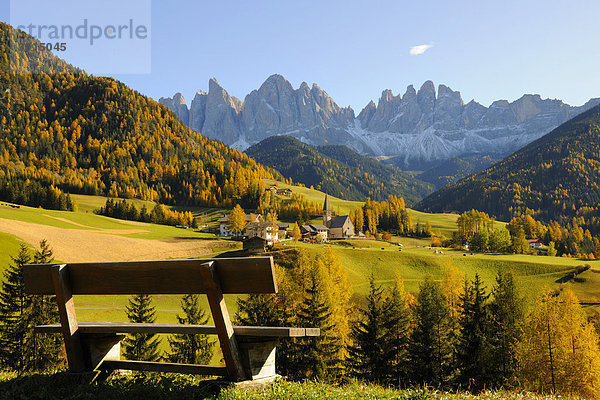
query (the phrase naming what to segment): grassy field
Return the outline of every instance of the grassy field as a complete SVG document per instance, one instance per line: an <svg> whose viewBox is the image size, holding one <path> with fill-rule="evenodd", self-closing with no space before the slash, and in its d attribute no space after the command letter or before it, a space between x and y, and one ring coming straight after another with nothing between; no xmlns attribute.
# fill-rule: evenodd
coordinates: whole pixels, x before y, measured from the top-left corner
<svg viewBox="0 0 600 400"><path fill-rule="evenodd" d="M368 291L368 277L373 273L378 284L386 286L393 283L397 272L403 278L407 290L416 293L425 275L430 274L436 279L441 279L444 269L454 265L467 279L472 279L477 272L490 289L493 284L498 271L510 271L515 275L521 295L528 302L534 299L545 284L556 289L560 286L556 281L578 266L591 263L592 268L578 276L578 280L565 284L572 287L582 301L592 302L600 299L600 274L593 271L598 263L565 258L527 255L514 255L472 254L457 250L428 248L426 240L399 238L398 241L404 244L402 252L397 245L378 241L360 240L350 240L342 242L334 242L333 248L348 272L355 294L362 298ZM325 245L298 243L298 248L303 249L315 256L322 252ZM294 246L288 242L283 248Z"/></svg>
<svg viewBox="0 0 600 400"><path fill-rule="evenodd" d="M160 376L152 374L145 377L140 376L111 378L106 383L92 384L79 381L66 375L27 375L19 377L13 375L0 373L0 400L26 399L33 398L41 400L108 399L122 400L139 399L152 400L156 399L175 400L201 399L224 400L393 400L531 400L575 399L568 396L543 396L528 392L514 391L487 391L479 396L466 393L452 393L426 388L399 390L389 389L376 386L354 383L341 386L334 386L316 382L295 383L282 380L262 388L247 389L231 386L219 385L209 381L202 381L197 378L164 374Z"/></svg>

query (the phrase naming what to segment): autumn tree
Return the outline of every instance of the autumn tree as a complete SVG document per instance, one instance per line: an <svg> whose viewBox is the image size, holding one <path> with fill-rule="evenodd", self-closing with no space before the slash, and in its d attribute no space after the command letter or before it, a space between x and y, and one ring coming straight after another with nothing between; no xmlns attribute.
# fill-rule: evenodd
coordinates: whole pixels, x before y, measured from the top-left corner
<svg viewBox="0 0 600 400"><path fill-rule="evenodd" d="M302 236L301 231L299 226L299 222L296 222L296 224L294 224L292 236L295 242L296 244L298 240L302 239Z"/></svg>
<svg viewBox="0 0 600 400"><path fill-rule="evenodd" d="M518 356L520 372L520 376L529 388L544 393L569 394L577 395L587 398L594 398L600 390L600 350L598 346L598 336L592 324L588 322L576 296L571 289L567 289L556 297L547 287L537 300L533 310L526 320L522 338L519 344Z"/></svg>
<svg viewBox="0 0 600 400"><path fill-rule="evenodd" d="M240 232L244 229L246 222L246 215L244 211L240 205L236 203L236 206L232 210L229 215L229 229L233 232Z"/></svg>

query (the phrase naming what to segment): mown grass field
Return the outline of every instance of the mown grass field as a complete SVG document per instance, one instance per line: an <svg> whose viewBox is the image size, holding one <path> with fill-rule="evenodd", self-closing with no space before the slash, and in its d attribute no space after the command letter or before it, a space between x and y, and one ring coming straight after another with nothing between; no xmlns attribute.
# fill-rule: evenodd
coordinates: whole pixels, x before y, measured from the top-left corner
<svg viewBox="0 0 600 400"><path fill-rule="evenodd" d="M398 238L404 245L401 252L396 245L379 241L361 240L350 240L342 242L335 242L332 246L348 273L355 294L361 297L368 292L368 277L373 274L377 283L386 286L394 282L396 273L400 274L408 291L415 293L419 290L419 285L427 274L431 274L435 279L441 279L445 269L450 266L456 267L461 275L471 280L477 272L489 289L493 284L498 271L510 271L515 275L521 296L528 302L533 301L545 284L556 289L560 285L555 282L579 265L591 264L593 268L577 276L578 280L564 284L572 287L582 301L592 302L600 299L600 273L594 272L597 261L592 262L566 258L526 255L509 255L475 254L456 250L428 248L426 240ZM324 250L325 245L300 243L296 247L305 250L315 256ZM282 248L295 246L288 242Z"/></svg>

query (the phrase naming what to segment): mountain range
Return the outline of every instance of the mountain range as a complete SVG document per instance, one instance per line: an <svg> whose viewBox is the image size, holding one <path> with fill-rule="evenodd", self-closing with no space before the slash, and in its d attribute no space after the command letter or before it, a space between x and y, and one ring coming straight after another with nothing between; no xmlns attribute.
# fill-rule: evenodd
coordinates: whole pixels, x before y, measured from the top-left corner
<svg viewBox="0 0 600 400"><path fill-rule="evenodd" d="M508 220L514 215L525 213L533 213L546 221L571 218L582 212L596 216L592 223L599 231L598 206L600 198L600 106L596 106L572 119L506 158L481 172L471 175L455 184L444 188L434 193L420 202L416 207L424 211L463 211L474 209L485 211L503 220Z"/></svg>
<svg viewBox="0 0 600 400"><path fill-rule="evenodd" d="M391 90L384 90L377 104L372 101L356 116L352 108L338 106L332 98L315 83L310 87L304 81L296 90L282 75L271 75L258 89L248 94L243 101L229 94L214 78L210 79L208 92L198 91L189 107L181 93L160 100L193 130L240 150L244 150L270 136L289 135L311 145L330 145L343 144L364 155L385 156L391 162L405 169L422 169L423 164L431 166L439 161L474 154L497 157L509 154L538 138L580 113L600 103L600 99L592 99L577 108L559 100L543 99L538 95L526 94L515 101L499 100L486 107L474 101L465 104L459 92L444 85L435 86L432 81L426 81L417 92L411 84L403 95L394 95Z"/></svg>

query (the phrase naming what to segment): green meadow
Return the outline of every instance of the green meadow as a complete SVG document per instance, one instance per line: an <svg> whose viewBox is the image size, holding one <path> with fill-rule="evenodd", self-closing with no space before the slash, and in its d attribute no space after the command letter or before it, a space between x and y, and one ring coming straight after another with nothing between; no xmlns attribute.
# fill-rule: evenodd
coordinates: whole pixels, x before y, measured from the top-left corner
<svg viewBox="0 0 600 400"><path fill-rule="evenodd" d="M369 277L372 273L379 284L388 285L394 281L396 273L401 276L408 291L415 293L424 277L428 274L440 280L445 268L453 266L469 280L478 272L489 289L493 284L496 274L500 271L511 271L515 274L521 294L527 302L536 297L545 284L556 289L561 285L555 282L579 265L591 264L592 268L565 285L571 285L582 301L595 302L600 298L600 274L595 271L596 262L592 262L566 258L526 255L504 255L476 254L450 249L441 249L442 253L428 246L429 241L424 239L394 237L392 243L366 240L351 240L333 243L332 247L348 272L357 300L367 293ZM211 253L202 256L207 257L240 247L240 243L227 239L217 238L214 234L204 233L167 226L124 221L97 215L92 212L106 202L105 197L76 195L75 198L79 205L79 212L57 211L26 207L15 208L0 206L0 218L80 231L85 241L84 231L106 231L113 235L141 239L172 242L194 239L208 243L211 247ZM81 320L126 321L125 308L128 296L79 296L76 300L77 312ZM450 236L455 227L456 214L428 214L412 210L413 221L423 223L429 221L434 231L439 230L445 237ZM167 323L176 322L176 315L179 309L180 296L156 296L157 321ZM21 242L18 237L0 232L0 271L8 264L11 255L15 255ZM324 250L324 245L288 242L278 246L282 249L296 246L315 256ZM363 204L331 197L332 206L343 214ZM293 186L292 190L306 196L309 200L322 201L325 194L316 190ZM209 215L212 223L227 210L197 209L193 212ZM237 310L235 297L229 297L227 301L232 314ZM153 204L134 200L137 206ZM401 252L396 243L404 244ZM277 182L278 187L289 187L284 184ZM32 247L38 243L27 243Z"/></svg>

